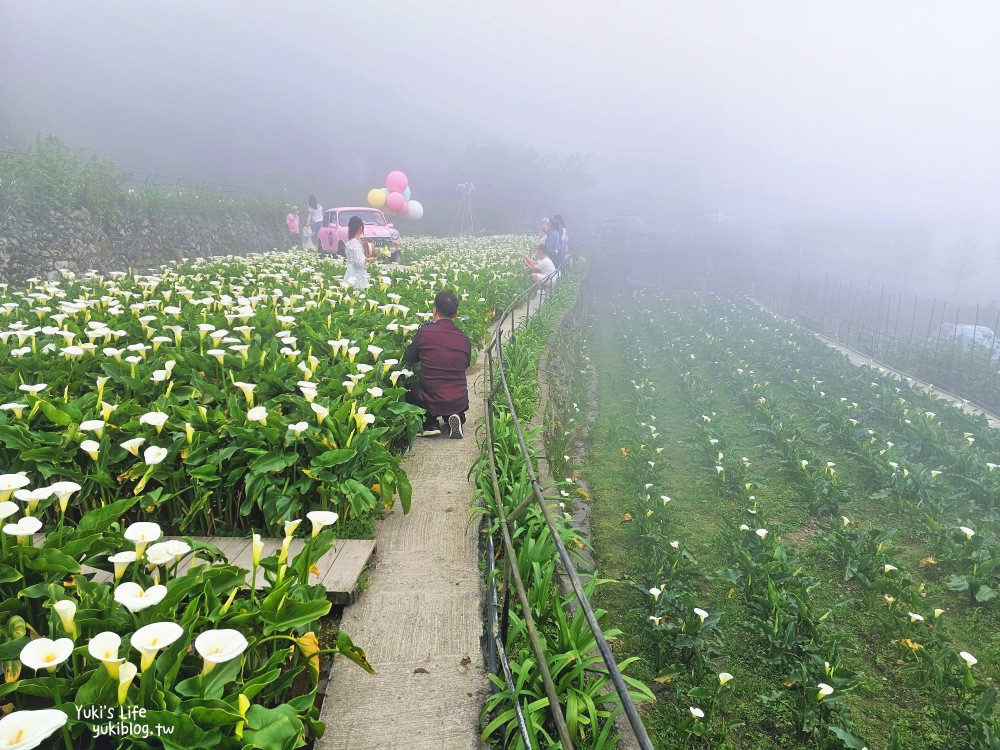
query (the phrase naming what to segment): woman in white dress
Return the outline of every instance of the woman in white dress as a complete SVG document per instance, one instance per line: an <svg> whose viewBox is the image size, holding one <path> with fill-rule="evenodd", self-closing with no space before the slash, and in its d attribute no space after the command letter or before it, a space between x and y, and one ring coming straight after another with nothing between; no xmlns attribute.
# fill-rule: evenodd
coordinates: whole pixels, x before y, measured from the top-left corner
<svg viewBox="0 0 1000 750"><path fill-rule="evenodd" d="M345 256L347 264L344 280L350 284L356 289L366 289L369 284L369 278L365 265L369 258L362 243L364 224L360 217L352 216L348 225L348 240L345 246Z"/></svg>

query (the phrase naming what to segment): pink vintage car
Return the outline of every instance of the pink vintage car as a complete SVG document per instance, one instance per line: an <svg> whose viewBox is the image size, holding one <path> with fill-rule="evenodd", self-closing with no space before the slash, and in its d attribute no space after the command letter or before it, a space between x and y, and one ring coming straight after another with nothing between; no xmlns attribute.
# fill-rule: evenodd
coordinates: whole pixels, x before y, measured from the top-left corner
<svg viewBox="0 0 1000 750"><path fill-rule="evenodd" d="M318 234L319 249L321 253L343 255L347 238L348 224L352 216L359 216L364 223L364 236L375 248L380 255L387 254L390 262L398 263L400 259L400 248L401 240L399 232L386 219L381 210L365 207L342 207L326 210L323 225Z"/></svg>

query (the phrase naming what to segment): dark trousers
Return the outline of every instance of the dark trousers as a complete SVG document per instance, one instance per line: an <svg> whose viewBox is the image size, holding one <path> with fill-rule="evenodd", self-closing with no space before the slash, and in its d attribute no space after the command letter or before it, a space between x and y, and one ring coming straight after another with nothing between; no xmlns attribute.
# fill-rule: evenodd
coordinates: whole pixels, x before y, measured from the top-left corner
<svg viewBox="0 0 1000 750"><path fill-rule="evenodd" d="M424 423L424 427L434 428L438 428L438 420L446 421L450 415L446 414L434 414L423 400L419 398L414 389L416 385L409 385L405 397L406 402L419 407L425 410ZM463 425L466 421L466 412L464 411L458 414Z"/></svg>
<svg viewBox="0 0 1000 750"><path fill-rule="evenodd" d="M289 232L290 248L294 248L300 244L300 238L298 234L290 231Z"/></svg>

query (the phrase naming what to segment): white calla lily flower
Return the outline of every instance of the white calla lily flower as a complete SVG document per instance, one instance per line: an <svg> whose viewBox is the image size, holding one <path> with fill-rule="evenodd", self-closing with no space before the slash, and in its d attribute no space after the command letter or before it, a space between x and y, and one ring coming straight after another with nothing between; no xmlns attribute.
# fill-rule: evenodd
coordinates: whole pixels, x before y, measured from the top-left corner
<svg viewBox="0 0 1000 750"><path fill-rule="evenodd" d="M124 658L119 656L122 638L119 634L111 631L104 631L91 638L88 644L88 652L92 658L103 663L111 678L117 681L119 677L119 667L124 662Z"/></svg>
<svg viewBox="0 0 1000 750"><path fill-rule="evenodd" d="M202 632L195 640L195 649L205 662L202 674L210 672L215 665L227 662L240 656L249 646L247 639L238 631L231 629L219 629Z"/></svg>
<svg viewBox="0 0 1000 750"><path fill-rule="evenodd" d="M54 672L59 665L68 660L72 653L74 647L72 639L66 638L61 638L54 641L45 637L33 639L22 648L19 658L22 664L37 671L43 669Z"/></svg>
<svg viewBox="0 0 1000 750"><path fill-rule="evenodd" d="M140 671L145 672L152 664L159 651L169 647L184 634L183 628L178 624L171 622L154 622L141 628L131 635L130 645L141 653Z"/></svg>
<svg viewBox="0 0 1000 750"><path fill-rule="evenodd" d="M60 709L15 710L0 719L0 748L7 750L32 750L38 747L53 734L64 727L70 717Z"/></svg>
<svg viewBox="0 0 1000 750"><path fill-rule="evenodd" d="M114 591L114 600L134 614L157 604L163 600L168 592L166 587L162 585L155 585L145 589L133 582L125 582L117 586Z"/></svg>
<svg viewBox="0 0 1000 750"><path fill-rule="evenodd" d="M334 524L339 520L339 515L334 512L316 510L308 512L305 516L312 522L312 537L317 536L324 527L330 525Z"/></svg>

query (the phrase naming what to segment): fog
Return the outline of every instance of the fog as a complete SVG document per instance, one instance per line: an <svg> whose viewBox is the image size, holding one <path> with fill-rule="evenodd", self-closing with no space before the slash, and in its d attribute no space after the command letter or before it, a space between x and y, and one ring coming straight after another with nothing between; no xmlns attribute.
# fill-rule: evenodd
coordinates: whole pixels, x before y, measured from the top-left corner
<svg viewBox="0 0 1000 750"><path fill-rule="evenodd" d="M258 0L70 2L0 0L0 148L19 148L39 133L54 133L73 145L96 150L133 169L260 187L300 203L310 191L329 203L356 202L391 169L406 170L429 215L463 177L461 156L470 145L498 139L561 155L589 154L590 187L566 188L538 205L535 216L561 209L572 226L587 227L608 216L638 214L656 228L713 214L748 230L760 245L776 225L867 227L923 238L920 258L929 280L957 246L977 245L990 284L996 283L994 259L1000 254L1000 68L995 41L1000 30L1000 3L976 2L541 2L472 3L456 0L409 3L262 2ZM483 204L513 200L486 181L477 197ZM881 260L864 251L850 272L862 277ZM899 249L881 259L898 264Z"/></svg>

